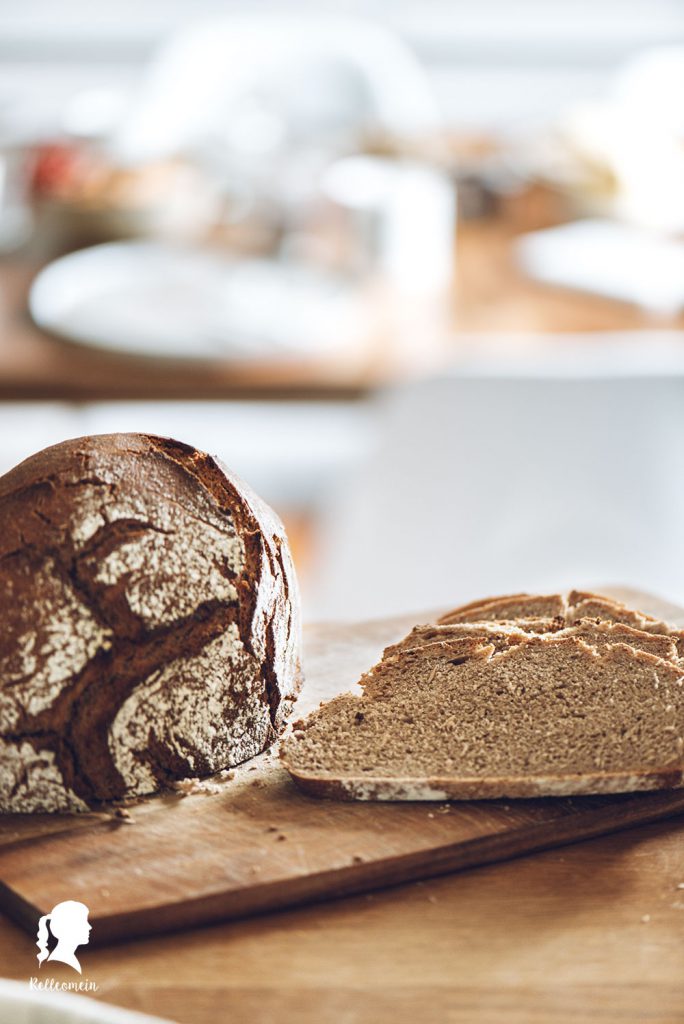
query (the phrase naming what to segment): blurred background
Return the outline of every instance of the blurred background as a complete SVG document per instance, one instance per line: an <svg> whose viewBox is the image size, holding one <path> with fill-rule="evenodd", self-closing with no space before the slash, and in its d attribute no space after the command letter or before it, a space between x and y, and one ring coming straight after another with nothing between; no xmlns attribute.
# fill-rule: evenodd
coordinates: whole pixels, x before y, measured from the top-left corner
<svg viewBox="0 0 684 1024"><path fill-rule="evenodd" d="M0 8L0 472L40 447L83 433L136 430L169 434L217 454L274 506L286 522L300 576L307 619L351 618L425 609L498 591L625 583L684 601L684 8L680 0L374 0L310 4L197 0L25 0Z"/></svg>

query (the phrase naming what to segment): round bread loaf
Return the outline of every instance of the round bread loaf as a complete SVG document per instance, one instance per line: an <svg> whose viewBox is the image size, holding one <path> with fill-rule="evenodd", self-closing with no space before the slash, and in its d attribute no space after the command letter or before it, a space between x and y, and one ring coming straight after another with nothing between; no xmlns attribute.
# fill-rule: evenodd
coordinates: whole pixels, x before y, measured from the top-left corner
<svg viewBox="0 0 684 1024"><path fill-rule="evenodd" d="M0 480L0 810L18 812L85 810L106 801L156 792L183 778L203 776L242 762L267 748L284 723L300 684L298 593L283 526L272 511L213 458L181 442L139 433L76 438L29 457Z"/></svg>

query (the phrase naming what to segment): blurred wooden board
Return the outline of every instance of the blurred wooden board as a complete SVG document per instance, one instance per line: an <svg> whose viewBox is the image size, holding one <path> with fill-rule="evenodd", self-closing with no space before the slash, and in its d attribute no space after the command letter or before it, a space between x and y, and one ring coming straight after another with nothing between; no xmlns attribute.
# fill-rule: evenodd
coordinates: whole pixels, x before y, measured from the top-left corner
<svg viewBox="0 0 684 1024"><path fill-rule="evenodd" d="M82 900L90 909L93 945L242 916L437 875L566 843L684 812L684 790L642 795L548 800L397 804L342 803L312 800L299 793L271 754L240 768L233 780L221 784L217 791L154 799L133 808L131 824L103 816L5 816L0 823L0 907L34 934L38 917L64 898ZM352 625L310 626L306 632L306 685L299 711L306 712L321 699L350 688L387 642L399 638L413 622L430 616L417 616ZM613 591L638 606L673 621L684 622L684 611L642 594Z"/></svg>

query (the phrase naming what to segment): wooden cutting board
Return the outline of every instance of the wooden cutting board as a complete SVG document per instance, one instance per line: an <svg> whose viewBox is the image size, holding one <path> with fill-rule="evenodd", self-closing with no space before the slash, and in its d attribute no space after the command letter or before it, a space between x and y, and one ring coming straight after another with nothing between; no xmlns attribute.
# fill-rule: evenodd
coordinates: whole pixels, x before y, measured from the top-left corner
<svg viewBox="0 0 684 1024"><path fill-rule="evenodd" d="M433 803L393 804L339 803L308 798L299 793L271 754L238 769L234 778L206 792L152 799L132 809L131 823L100 814L80 816L5 816L0 822L0 907L34 934L39 916L64 899L80 900L90 908L91 942L98 944L330 898L448 872L570 842L684 812L684 791L630 796L437 804ZM384 645L401 637L414 622L430 615L359 624L310 626L305 633L307 683L298 710L303 714L324 698L353 687L361 672L376 660ZM674 622L684 623L684 611L644 594L612 589L613 593L632 604Z"/></svg>

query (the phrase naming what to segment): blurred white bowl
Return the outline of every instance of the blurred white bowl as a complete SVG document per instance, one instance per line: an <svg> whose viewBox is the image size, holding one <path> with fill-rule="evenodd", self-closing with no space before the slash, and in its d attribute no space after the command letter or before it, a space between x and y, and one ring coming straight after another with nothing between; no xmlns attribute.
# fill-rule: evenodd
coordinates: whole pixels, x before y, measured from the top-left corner
<svg viewBox="0 0 684 1024"><path fill-rule="evenodd" d="M0 1019L8 1024L164 1024L162 1019L112 1006L86 997L61 993L30 991L28 982L22 982L0 979Z"/></svg>

